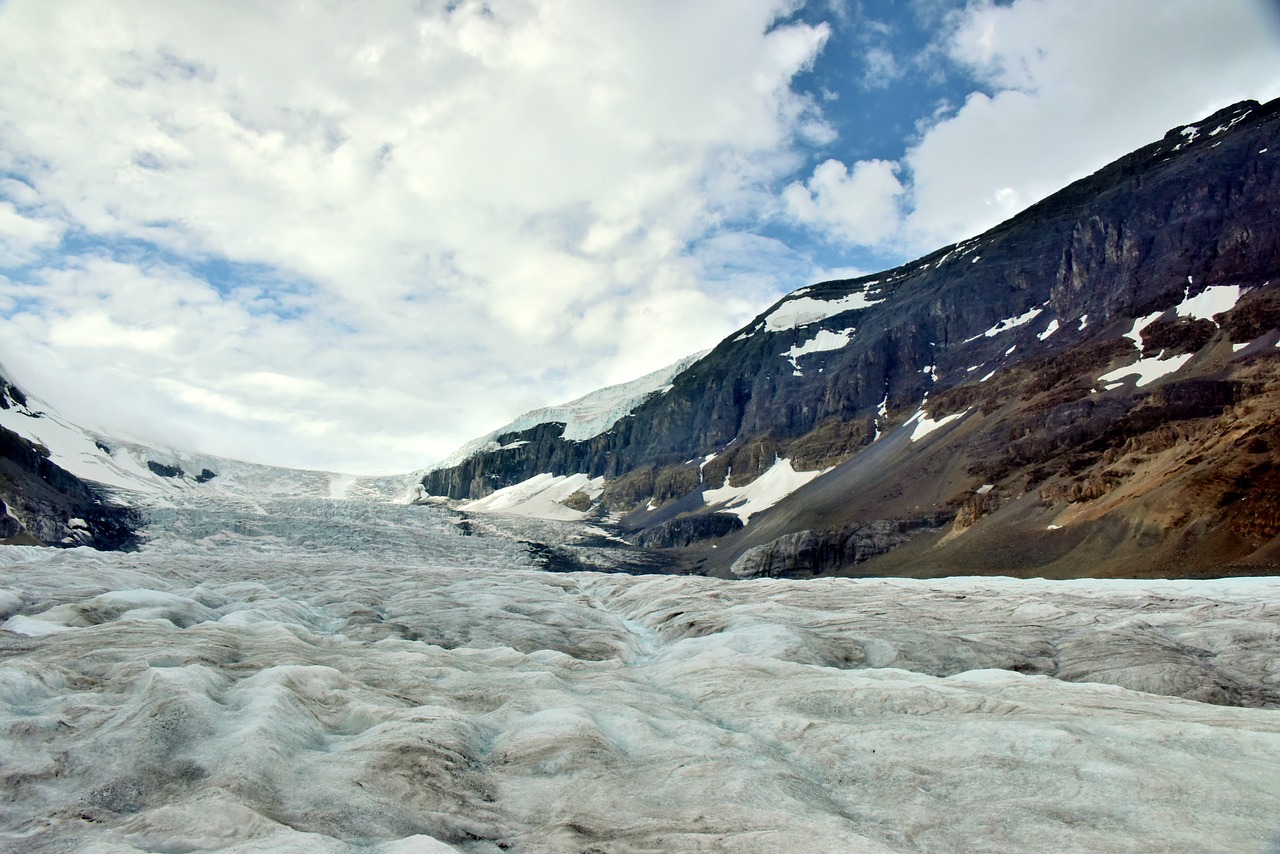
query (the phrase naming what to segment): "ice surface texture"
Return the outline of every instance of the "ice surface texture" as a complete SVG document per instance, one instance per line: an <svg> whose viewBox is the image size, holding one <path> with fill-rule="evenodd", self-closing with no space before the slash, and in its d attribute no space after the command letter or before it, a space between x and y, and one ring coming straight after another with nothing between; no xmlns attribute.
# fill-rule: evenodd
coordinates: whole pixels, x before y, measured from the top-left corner
<svg viewBox="0 0 1280 854"><path fill-rule="evenodd" d="M351 502L300 503L292 519L287 505L177 511L153 519L150 545L137 554L0 548L0 850L27 851L995 851L1264 851L1280 829L1280 653L1280 582L1044 582L1001 579L748 581L546 573L520 568L514 541L459 534L444 512L412 507L375 525Z"/></svg>

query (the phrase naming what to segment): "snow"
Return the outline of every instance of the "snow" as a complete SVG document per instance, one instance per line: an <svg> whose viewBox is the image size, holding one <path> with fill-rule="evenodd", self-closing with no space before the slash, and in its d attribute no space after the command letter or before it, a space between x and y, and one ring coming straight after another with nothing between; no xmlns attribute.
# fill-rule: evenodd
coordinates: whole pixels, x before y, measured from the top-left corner
<svg viewBox="0 0 1280 854"><path fill-rule="evenodd" d="M585 474L561 476L545 473L496 491L484 498L468 502L459 507L464 511L480 513L498 513L554 520L582 520L589 514L585 511L576 511L561 503L577 492L583 492L593 499L600 495L604 486L604 477L592 478Z"/></svg>
<svg viewBox="0 0 1280 854"><path fill-rule="evenodd" d="M357 477L353 475L336 475L330 478L329 489L329 497L335 499L345 499L356 483Z"/></svg>
<svg viewBox="0 0 1280 854"><path fill-rule="evenodd" d="M795 375L800 375L798 359L802 356L818 352L838 350L848 345L852 339L855 329L849 328L838 332L827 330L819 330L816 335L799 345L794 345L787 351L779 354L789 360L793 368Z"/></svg>
<svg viewBox="0 0 1280 854"><path fill-rule="evenodd" d="M1056 318L1051 320L1045 330L1037 336L1042 341L1046 340L1059 330L1059 322Z"/></svg>
<svg viewBox="0 0 1280 854"><path fill-rule="evenodd" d="M823 320L850 311L864 309L882 302L884 298L876 299L870 298L865 291L860 291L832 300L824 300L806 296L794 297L788 299L765 317L765 329L770 332L778 332L793 329Z"/></svg>
<svg viewBox="0 0 1280 854"><path fill-rule="evenodd" d="M963 343L969 343L983 337L992 337L1019 327L1031 322L1043 312L1043 307L1035 307L1020 315L1001 320L982 333L966 339Z"/></svg>
<svg viewBox="0 0 1280 854"><path fill-rule="evenodd" d="M531 410L505 425L479 438L472 440L445 458L427 468L425 472L451 468L480 453L513 448L523 443L513 442L501 447L496 440L498 436L523 431L543 424L560 423L565 425L563 438L572 441L582 441L605 433L652 395L665 393L671 389L671 380L711 351L702 351L686 357L669 366L632 381L597 390L568 403Z"/></svg>
<svg viewBox="0 0 1280 854"><path fill-rule="evenodd" d="M723 505L722 511L736 515L746 525L752 516L769 508L830 469L796 472L789 459L779 459L766 471L749 484L739 487L729 486L727 475L724 486L704 491L703 500L709 506Z"/></svg>
<svg viewBox="0 0 1280 854"><path fill-rule="evenodd" d="M478 536L452 534L444 511L412 507L386 522L404 538L402 551L372 554L353 542L307 552L296 549L321 507L352 534L378 524L357 502L281 499L264 519L264 550L184 540L166 519L140 554L0 548L6 617L0 673L0 850L421 852L426 851L1010 851L1261 850L1277 837L1274 803L1280 802L1280 716L1274 663L1280 655L1280 580L1054 582L1000 578L758 580L536 572L519 566ZM75 615L86 625L19 636L14 628Z"/></svg>
<svg viewBox="0 0 1280 854"><path fill-rule="evenodd" d="M1142 359L1131 365L1115 369L1101 375L1097 380L1110 389L1121 385L1128 378L1137 375L1136 386L1143 387L1180 369L1195 354L1180 354L1169 358L1151 357Z"/></svg>
<svg viewBox="0 0 1280 854"><path fill-rule="evenodd" d="M112 455L98 446L96 437L88 431L67 421L28 395L29 408L0 409L0 425L48 449L53 462L76 475L108 486L156 494L168 491L160 478L146 468L145 463L127 453Z"/></svg>
<svg viewBox="0 0 1280 854"><path fill-rule="evenodd" d="M1230 131L1232 129L1252 112L1251 110L1244 110L1233 118L1231 121L1224 125L1220 125L1210 132L1209 136L1216 136L1219 134Z"/></svg>
<svg viewBox="0 0 1280 854"><path fill-rule="evenodd" d="M135 501L162 503L184 495L213 497L241 496L346 497L349 492L369 496L380 494L387 500L402 500L415 476L365 477L328 472L297 470L249 463L220 457L148 446L137 442L108 438L66 419L43 402L28 393L28 406L0 410L0 425L48 449L53 462L78 477L96 482ZM163 477L148 467L148 461L182 469L183 477ZM203 484L194 480L206 468L217 475Z"/></svg>
<svg viewBox="0 0 1280 854"><path fill-rule="evenodd" d="M888 413L887 409L888 393L887 389L885 395L877 407L877 416L874 423L875 430L873 438L873 442L878 441L882 434L880 424L886 418Z"/></svg>
<svg viewBox="0 0 1280 854"><path fill-rule="evenodd" d="M1212 321L1215 314L1228 311L1237 304L1241 296L1241 288L1237 285L1228 285L1224 286L1211 286L1194 296L1188 296L1176 307L1177 316L1208 320Z"/></svg>
<svg viewBox="0 0 1280 854"><path fill-rule="evenodd" d="M1123 337L1129 338L1137 347L1140 352L1143 348L1142 330L1162 316L1165 311L1156 311L1145 316L1134 320L1129 332L1125 333Z"/></svg>
<svg viewBox="0 0 1280 854"><path fill-rule="evenodd" d="M916 442L947 424L957 420L968 414L969 410L956 413L935 420L926 416L922 408L915 413L905 422L904 427L911 426L912 430L910 437L910 442Z"/></svg>

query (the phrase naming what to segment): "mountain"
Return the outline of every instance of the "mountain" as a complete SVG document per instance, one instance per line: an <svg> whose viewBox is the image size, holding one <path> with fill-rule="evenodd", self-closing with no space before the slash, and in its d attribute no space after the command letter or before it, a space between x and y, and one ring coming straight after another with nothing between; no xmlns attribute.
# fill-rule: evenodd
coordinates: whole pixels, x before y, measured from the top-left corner
<svg viewBox="0 0 1280 854"><path fill-rule="evenodd" d="M808 286L788 295L653 392L603 432L582 437L555 416L518 422L423 475L424 493L476 503L503 489L512 495L539 494L538 483L592 485L565 496L582 516L610 514L633 542L670 552L687 570L726 576L804 576L822 573L1183 576L1276 571L1280 552L1280 424L1280 285L1280 103L1243 102L1180 128L1060 191L992 230L881 274Z"/></svg>
<svg viewBox="0 0 1280 854"><path fill-rule="evenodd" d="M53 461L48 447L12 429L16 422L39 419L42 415L25 392L0 373L0 544L40 545L47 544L66 546L89 545L110 549L127 549L136 545L135 528L137 521L130 510L114 502L100 486L78 477Z"/></svg>
<svg viewBox="0 0 1280 854"><path fill-rule="evenodd" d="M241 498L252 501L279 498L364 498L382 501L408 501L415 493L415 474L396 477L363 477L327 472L294 470L169 449L111 437L76 424L10 380L0 368L0 544L87 545L107 550L130 549L139 544L140 508L172 505L173 500Z"/></svg>

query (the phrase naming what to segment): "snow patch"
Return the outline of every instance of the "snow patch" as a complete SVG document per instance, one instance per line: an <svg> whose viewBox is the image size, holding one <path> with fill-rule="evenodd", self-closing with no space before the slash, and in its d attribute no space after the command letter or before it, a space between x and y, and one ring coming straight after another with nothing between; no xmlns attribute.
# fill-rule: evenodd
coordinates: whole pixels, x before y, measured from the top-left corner
<svg viewBox="0 0 1280 854"><path fill-rule="evenodd" d="M1136 375L1136 387L1143 387L1167 375L1174 373L1190 360L1194 354L1182 354L1166 359L1158 357L1144 358L1133 364L1110 371L1100 376L1097 380L1104 384L1108 390L1123 385L1126 379Z"/></svg>
<svg viewBox="0 0 1280 854"><path fill-rule="evenodd" d="M708 506L725 504L721 511L737 515L745 525L752 516L769 508L830 469L799 472L795 471L789 459L779 459L765 472L749 484L741 487L729 486L727 475L724 487L704 491L703 500Z"/></svg>
<svg viewBox="0 0 1280 854"><path fill-rule="evenodd" d="M1142 317L1134 320L1129 332L1125 333L1123 337L1129 338L1137 347L1140 352L1143 348L1142 330L1162 316L1165 311L1157 311Z"/></svg>
<svg viewBox="0 0 1280 854"><path fill-rule="evenodd" d="M859 291L834 300L825 300L808 297L791 298L783 303L765 318L765 327L770 333L793 329L813 323L850 311L864 309L882 302L885 298L875 299L870 298L865 291Z"/></svg>
<svg viewBox="0 0 1280 854"><path fill-rule="evenodd" d="M1212 321L1215 314L1229 311L1237 304L1241 296L1241 289L1238 285L1211 286L1194 296L1187 296L1175 309L1178 316Z"/></svg>
<svg viewBox="0 0 1280 854"><path fill-rule="evenodd" d="M969 410L956 413L935 420L926 416L922 408L910 417L904 426L914 425L909 440L914 443L949 423L959 419L968 414Z"/></svg>
<svg viewBox="0 0 1280 854"><path fill-rule="evenodd" d="M589 511L576 511L561 503L577 492L583 492L594 501L603 491L605 479L601 477L592 478L585 474L558 476L548 473L544 473L496 491L487 497L460 505L460 509L471 512L504 514L551 520L574 521L586 518Z"/></svg>
<svg viewBox="0 0 1280 854"><path fill-rule="evenodd" d="M848 345L852 339L855 329L849 328L838 332L822 329L812 338L800 345L794 345L787 351L780 354L788 359L793 368L794 375L802 375L797 360L802 356L818 352L838 350Z"/></svg>
<svg viewBox="0 0 1280 854"><path fill-rule="evenodd" d="M998 322L982 333L967 339L963 343L969 343L983 337L992 337L1019 327L1031 322L1043 312L1043 307L1035 307L1018 316L1007 318Z"/></svg>
<svg viewBox="0 0 1280 854"><path fill-rule="evenodd" d="M1059 322L1056 318L1051 320L1049 324L1045 330L1037 336L1042 341L1046 340L1059 330Z"/></svg>

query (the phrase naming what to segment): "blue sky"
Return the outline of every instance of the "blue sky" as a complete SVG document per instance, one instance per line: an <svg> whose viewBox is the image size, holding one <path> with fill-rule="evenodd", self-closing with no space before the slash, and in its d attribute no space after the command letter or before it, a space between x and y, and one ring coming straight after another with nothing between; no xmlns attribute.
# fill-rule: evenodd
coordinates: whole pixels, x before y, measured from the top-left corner
<svg viewBox="0 0 1280 854"><path fill-rule="evenodd" d="M1120 155L1236 100L1280 97L1280 12L1271 0L1014 0L1009 2L813 0L381 2L183 3L4 0L0 4L0 360L17 380L67 414L111 432L254 461L360 472L396 472L420 467L523 412L644 374L717 342L788 291L813 281L881 269L979 232Z"/></svg>

